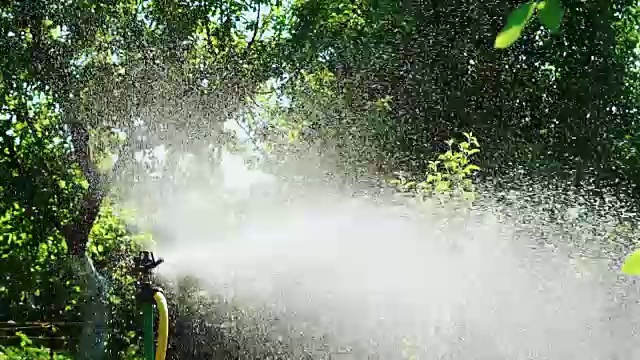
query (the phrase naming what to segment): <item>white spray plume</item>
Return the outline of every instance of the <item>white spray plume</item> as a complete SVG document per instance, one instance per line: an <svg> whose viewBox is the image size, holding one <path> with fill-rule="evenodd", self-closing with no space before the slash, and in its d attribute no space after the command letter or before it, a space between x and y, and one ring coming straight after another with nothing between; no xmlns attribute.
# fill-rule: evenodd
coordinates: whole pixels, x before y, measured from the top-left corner
<svg viewBox="0 0 640 360"><path fill-rule="evenodd" d="M160 205L154 219L171 241L160 241L158 251L167 261L161 269L165 277L176 278L187 275L197 277L210 293L241 309L254 323L242 322L247 327L259 327L270 341L294 359L304 354L313 359L594 359L631 359L636 338L635 325L640 307L630 300L637 293L608 270L605 262L592 261L581 268L560 248L540 246L539 235L514 220L500 215L508 208L475 210L469 212L417 211L411 207L357 197L316 186L287 194L253 197L247 188L239 187L248 174L235 163L235 169L225 168L226 182L235 186L230 190L204 182L159 197L154 203ZM272 181L262 187L282 188L284 182Z"/></svg>

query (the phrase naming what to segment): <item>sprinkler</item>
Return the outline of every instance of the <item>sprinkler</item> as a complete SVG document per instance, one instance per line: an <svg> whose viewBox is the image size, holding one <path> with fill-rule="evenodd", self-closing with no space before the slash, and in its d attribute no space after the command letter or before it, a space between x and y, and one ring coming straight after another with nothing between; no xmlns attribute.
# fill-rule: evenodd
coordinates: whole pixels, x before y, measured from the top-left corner
<svg viewBox="0 0 640 360"><path fill-rule="evenodd" d="M138 257L135 261L135 271L139 276L139 290L136 296L137 300L141 305L143 309L144 329L144 360L165 360L168 341L168 308L166 299L161 288L153 286L151 282L152 273L155 268L163 262L162 258L155 259L153 252L147 251L141 251ZM154 350L154 316L153 312L154 304L156 305L159 315L159 320L157 346Z"/></svg>

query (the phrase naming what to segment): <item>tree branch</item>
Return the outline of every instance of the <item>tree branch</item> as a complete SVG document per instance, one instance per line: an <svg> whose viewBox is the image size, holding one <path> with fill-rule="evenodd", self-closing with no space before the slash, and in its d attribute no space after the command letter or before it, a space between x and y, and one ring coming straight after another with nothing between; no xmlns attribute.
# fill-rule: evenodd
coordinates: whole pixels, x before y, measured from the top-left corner
<svg viewBox="0 0 640 360"><path fill-rule="evenodd" d="M234 120L235 122L245 134L249 140L252 144L255 150L261 153L261 155L267 156L266 155L266 154L262 148L258 145L257 141L250 132L248 128L243 125L236 117Z"/></svg>
<svg viewBox="0 0 640 360"><path fill-rule="evenodd" d="M205 26L205 28L207 39L207 43L211 56L216 56L215 52L214 51L212 38L211 34L210 25L208 22Z"/></svg>
<svg viewBox="0 0 640 360"><path fill-rule="evenodd" d="M245 56L248 56L251 49L257 37L260 26L260 12L261 10L259 2L257 5L257 9L256 22L251 40L249 41L245 50Z"/></svg>

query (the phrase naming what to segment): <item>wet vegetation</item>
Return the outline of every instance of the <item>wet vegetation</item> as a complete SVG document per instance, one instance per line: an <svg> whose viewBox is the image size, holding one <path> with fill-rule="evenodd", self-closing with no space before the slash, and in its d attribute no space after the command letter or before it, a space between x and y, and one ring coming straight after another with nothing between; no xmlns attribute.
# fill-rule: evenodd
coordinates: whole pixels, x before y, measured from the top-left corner
<svg viewBox="0 0 640 360"><path fill-rule="evenodd" d="M609 220L600 237L611 240L606 254L619 260L635 248L636 213L640 205L639 44L640 6L629 0L598 1L548 0L543 2L493 1L291 0L203 1L153 0L18 0L4 2L0 9L0 145L0 359L44 359L50 356L99 359L86 348L98 349L103 359L140 359L141 319L134 301L135 279L130 271L134 254L154 241L155 232L131 228L126 199L136 184L145 184L159 176L171 176L186 187L199 170L174 174L182 146L198 146L205 150L195 155L214 172L205 176L217 182L222 150L244 156L252 166L277 173L292 158L316 151L335 162L338 175L354 183L372 174L396 189L425 201L462 201L469 206L486 191L506 205L510 189L543 194L545 190L526 189L534 182L541 189L554 188L552 200L538 195L530 204L558 222L557 207L571 208L578 196L587 216L603 215ZM213 299L202 300L187 279L171 297L174 322L169 358L233 358L242 339L229 339L202 315L215 308ZM102 325L87 325L92 303L102 302L108 314ZM108 328L103 348L89 346L98 326ZM168 149L162 162L151 151L160 145ZM237 133L227 129L224 123L235 123ZM189 134L176 143L174 133Z"/></svg>

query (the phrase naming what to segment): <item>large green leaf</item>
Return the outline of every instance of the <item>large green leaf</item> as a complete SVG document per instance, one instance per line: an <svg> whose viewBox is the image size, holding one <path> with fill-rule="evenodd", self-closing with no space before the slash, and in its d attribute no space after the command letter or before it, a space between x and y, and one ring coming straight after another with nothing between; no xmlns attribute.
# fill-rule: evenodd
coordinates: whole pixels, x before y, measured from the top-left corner
<svg viewBox="0 0 640 360"><path fill-rule="evenodd" d="M513 44L521 35L527 23L531 18L535 9L539 5L535 2L528 2L521 5L512 12L507 19L507 23L501 32L497 36L494 45L495 48L502 49L506 48Z"/></svg>
<svg viewBox="0 0 640 360"><path fill-rule="evenodd" d="M559 29L563 19L564 11L560 0L546 0L541 2L538 6L538 16L541 24L547 28L552 32L557 32Z"/></svg>
<svg viewBox="0 0 640 360"><path fill-rule="evenodd" d="M640 248L631 253L625 260L621 268L621 273L628 275L640 275Z"/></svg>

